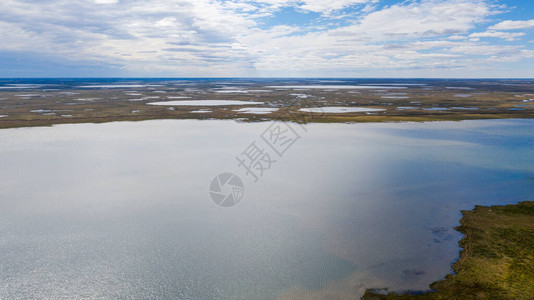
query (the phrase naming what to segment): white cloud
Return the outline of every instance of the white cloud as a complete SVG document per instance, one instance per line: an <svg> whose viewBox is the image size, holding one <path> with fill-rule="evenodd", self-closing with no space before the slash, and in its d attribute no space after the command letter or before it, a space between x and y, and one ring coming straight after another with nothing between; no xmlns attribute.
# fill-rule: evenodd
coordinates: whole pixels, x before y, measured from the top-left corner
<svg viewBox="0 0 534 300"><path fill-rule="evenodd" d="M488 45L475 44L466 44L450 48L449 51L454 53L458 53L474 55L488 56L492 56L496 55L513 57L516 54L520 52L520 48L517 46Z"/></svg>
<svg viewBox="0 0 534 300"><path fill-rule="evenodd" d="M97 4L115 4L119 2L119 0L95 0L93 1Z"/></svg>
<svg viewBox="0 0 534 300"><path fill-rule="evenodd" d="M393 5L382 10L371 13L363 18L359 23L351 27L340 30L346 30L349 35L351 31L361 34L373 35L376 39L377 35L387 40L394 38L403 38L426 37L464 33L473 28L487 17L495 13L488 4L482 1L428 1L416 2L406 5Z"/></svg>
<svg viewBox="0 0 534 300"><path fill-rule="evenodd" d="M468 38L465 36L456 35L452 35L452 36L447 37L448 39L453 40L463 40Z"/></svg>
<svg viewBox="0 0 534 300"><path fill-rule="evenodd" d="M499 56L493 56L489 58L488 59L488 60L496 62L513 62L517 61L521 59L530 58L534 58L534 50L520 50L516 55L512 56L507 56L503 55Z"/></svg>
<svg viewBox="0 0 534 300"><path fill-rule="evenodd" d="M304 0L302 5L299 6L299 8L315 12L327 12L342 9L349 6L357 4L364 4L370 2L375 2L377 1L363 0Z"/></svg>
<svg viewBox="0 0 534 300"><path fill-rule="evenodd" d="M489 28L489 29L496 30L505 30L524 29L534 27L534 20L518 21L507 20L499 23L490 27Z"/></svg>
<svg viewBox="0 0 534 300"><path fill-rule="evenodd" d="M294 7L302 10L328 14L334 11L343 9L348 7L367 4L373 4L379 2L379 0L258 0L253 2L262 4L264 10L271 11L284 7ZM228 7L246 4L252 1L240 0L230 0L228 6ZM366 10L370 10L369 6Z"/></svg>
<svg viewBox="0 0 534 300"><path fill-rule="evenodd" d="M512 32L492 31L487 31L485 32L481 32L470 34L469 36L474 38L487 37L492 37L504 39L508 41L514 41L518 39L520 37L525 35L525 33L517 32Z"/></svg>
<svg viewBox="0 0 534 300"><path fill-rule="evenodd" d="M482 57L504 60L504 56L513 60L530 58L524 46L494 45L487 41L479 41L484 37L495 37L510 41L525 34L494 30L472 33L477 27L498 11L484 0L435 0L405 1L378 9L375 0L261 0L255 1L233 0L148 0L144 1L80 0L32 1L28 0L1 0L0 5L0 50L19 51L34 51L48 55L57 55L69 60L82 60L118 64L129 72L137 74L161 74L165 76L289 76L341 74L356 74L365 70L420 69L473 67L474 63L484 64ZM351 6L360 10L356 13L344 18L346 22L336 27L313 24L288 25L284 24L265 28L261 22L281 8L290 6L304 14L303 10L321 13L320 19L335 22L342 15L339 10ZM96 5L96 1L117 6Z"/></svg>

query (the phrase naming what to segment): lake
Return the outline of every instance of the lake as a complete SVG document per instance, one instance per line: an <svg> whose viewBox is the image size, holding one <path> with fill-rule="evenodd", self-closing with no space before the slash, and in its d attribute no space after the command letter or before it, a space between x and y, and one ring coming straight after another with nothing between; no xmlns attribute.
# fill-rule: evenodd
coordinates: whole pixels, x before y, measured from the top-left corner
<svg viewBox="0 0 534 300"><path fill-rule="evenodd" d="M227 299L306 299L312 297L341 296L357 298L368 288L427 290L429 284L451 272L450 266L458 257L458 240L463 237L454 230L461 217L460 210L479 205L507 204L534 199L534 120L491 120L421 123L318 124L300 125L292 123L178 120L157 120L140 122L119 122L100 124L77 124L0 130L0 298L122 298ZM238 204L232 207L220 207L210 199L210 184L216 176L226 172L233 173L243 181L244 193ZM263 169L249 173L237 160L253 154L251 145L262 154ZM293 139L286 138L280 155L263 140L278 127L283 132L292 134Z"/></svg>

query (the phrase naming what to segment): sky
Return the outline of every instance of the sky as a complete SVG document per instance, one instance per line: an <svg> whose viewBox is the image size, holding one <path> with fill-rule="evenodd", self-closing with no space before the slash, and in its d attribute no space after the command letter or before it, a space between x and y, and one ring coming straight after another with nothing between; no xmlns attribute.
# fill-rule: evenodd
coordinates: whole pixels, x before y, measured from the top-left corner
<svg viewBox="0 0 534 300"><path fill-rule="evenodd" d="M360 0L36 0L0 0L0 77L320 77L363 78L376 77L399 78L534 78L534 0L417 0L410 1Z"/></svg>

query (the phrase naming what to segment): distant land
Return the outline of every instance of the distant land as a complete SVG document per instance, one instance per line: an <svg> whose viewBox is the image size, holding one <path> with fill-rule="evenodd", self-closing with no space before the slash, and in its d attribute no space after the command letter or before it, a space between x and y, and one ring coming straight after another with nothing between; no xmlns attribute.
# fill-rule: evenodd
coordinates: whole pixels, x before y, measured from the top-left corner
<svg viewBox="0 0 534 300"><path fill-rule="evenodd" d="M65 79L0 79L0 128L35 126L45 126L68 123L98 123L114 121L133 121L157 119L233 119L245 122L284 120L303 123L314 122L374 122L429 121L510 118L534 118L534 79L343 79L319 78L315 79L281 78L159 78L69 78Z"/></svg>

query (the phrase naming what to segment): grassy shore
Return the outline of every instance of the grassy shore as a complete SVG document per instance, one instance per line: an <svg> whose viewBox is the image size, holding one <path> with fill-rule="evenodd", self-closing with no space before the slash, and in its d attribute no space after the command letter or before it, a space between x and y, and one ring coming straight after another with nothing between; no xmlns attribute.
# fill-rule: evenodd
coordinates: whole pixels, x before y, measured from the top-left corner
<svg viewBox="0 0 534 300"><path fill-rule="evenodd" d="M425 293L412 293L402 294L390 293L386 295L381 294L379 290L368 290L362 298L367 300L374 299L534 299L534 200L513 205L485 207L477 205L473 211L463 211L463 217L457 230L466 235L459 243L463 249L460 253L460 258L453 266L456 275L449 275L443 280L435 282L430 286L433 291Z"/></svg>

